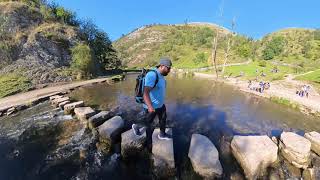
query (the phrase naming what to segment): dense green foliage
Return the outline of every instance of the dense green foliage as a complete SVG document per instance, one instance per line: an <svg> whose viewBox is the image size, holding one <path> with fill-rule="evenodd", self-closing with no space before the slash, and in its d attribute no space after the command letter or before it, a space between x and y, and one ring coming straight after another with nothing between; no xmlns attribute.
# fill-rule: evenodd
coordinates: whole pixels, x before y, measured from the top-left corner
<svg viewBox="0 0 320 180"><path fill-rule="evenodd" d="M121 66L121 62L119 58L118 59L117 54L116 52L112 46L112 43L108 37L108 35L104 32L100 30L90 21L83 21L81 24L80 29L81 35L83 40L86 41L92 50L98 63L99 63L106 69L112 69L117 68Z"/></svg>
<svg viewBox="0 0 320 180"><path fill-rule="evenodd" d="M281 54L284 48L285 43L286 43L284 38L279 36L280 37L275 37L269 42L267 44L264 50L263 51L263 59L268 60L272 59L276 56L280 55Z"/></svg>
<svg viewBox="0 0 320 180"><path fill-rule="evenodd" d="M81 71L83 73L93 73L94 71L94 65L95 65L91 50L89 46L85 44L79 44L77 45L71 49L72 51L72 67L77 69Z"/></svg>

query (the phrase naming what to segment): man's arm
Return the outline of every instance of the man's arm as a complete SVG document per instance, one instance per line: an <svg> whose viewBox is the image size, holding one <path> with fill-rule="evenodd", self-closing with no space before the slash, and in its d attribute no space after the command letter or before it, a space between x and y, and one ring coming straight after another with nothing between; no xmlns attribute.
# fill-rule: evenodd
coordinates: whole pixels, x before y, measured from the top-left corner
<svg viewBox="0 0 320 180"><path fill-rule="evenodd" d="M151 100L150 95L149 96L151 89L152 91L152 87L145 86L144 89L143 97L144 101L148 108L148 112L151 113L151 112L155 112L154 107L153 109Z"/></svg>

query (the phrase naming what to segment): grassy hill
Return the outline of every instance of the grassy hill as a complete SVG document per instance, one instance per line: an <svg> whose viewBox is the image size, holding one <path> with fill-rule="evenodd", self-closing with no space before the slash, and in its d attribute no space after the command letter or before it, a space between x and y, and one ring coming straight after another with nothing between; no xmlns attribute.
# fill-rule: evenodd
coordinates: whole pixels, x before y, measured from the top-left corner
<svg viewBox="0 0 320 180"><path fill-rule="evenodd" d="M258 41L259 47L257 55L260 59L269 60L282 64L287 64L304 70L305 71L316 69L320 67L320 30L309 29L295 28L288 28L270 34L264 37L262 40Z"/></svg>
<svg viewBox="0 0 320 180"><path fill-rule="evenodd" d="M199 23L193 23L195 24L179 25L153 25L140 28L114 42L113 44L124 64L130 67L142 67L155 65L160 57L167 56L171 58L175 67L180 68L194 68L211 66L212 62L211 53L213 40L217 33L219 33L219 44L217 54L217 58L218 64L222 64L225 56L225 50L227 46L228 39L231 38L233 43L229 58L229 63L240 62L246 61L252 57L253 53L254 44L253 40L244 36L232 34L230 31L224 28L213 24Z"/></svg>

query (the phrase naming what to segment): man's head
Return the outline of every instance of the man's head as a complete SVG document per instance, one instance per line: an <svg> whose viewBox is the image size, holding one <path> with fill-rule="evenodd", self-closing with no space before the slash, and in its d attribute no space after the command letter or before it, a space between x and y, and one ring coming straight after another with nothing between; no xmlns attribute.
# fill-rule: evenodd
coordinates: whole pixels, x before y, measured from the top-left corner
<svg viewBox="0 0 320 180"><path fill-rule="evenodd" d="M159 70L161 74L161 75L166 76L169 74L172 64L171 60L168 58L161 58L158 66L157 67Z"/></svg>

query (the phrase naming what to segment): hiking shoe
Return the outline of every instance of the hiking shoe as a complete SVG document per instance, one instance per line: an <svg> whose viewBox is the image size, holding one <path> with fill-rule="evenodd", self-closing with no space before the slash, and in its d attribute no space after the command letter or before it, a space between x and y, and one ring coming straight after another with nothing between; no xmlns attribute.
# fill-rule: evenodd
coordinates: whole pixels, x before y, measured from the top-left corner
<svg viewBox="0 0 320 180"><path fill-rule="evenodd" d="M172 139L171 135L170 135L166 133L159 133L158 136L159 139L162 140L171 140Z"/></svg>
<svg viewBox="0 0 320 180"><path fill-rule="evenodd" d="M135 135L140 136L141 134L138 126L136 125L138 124L132 124L132 128Z"/></svg>

